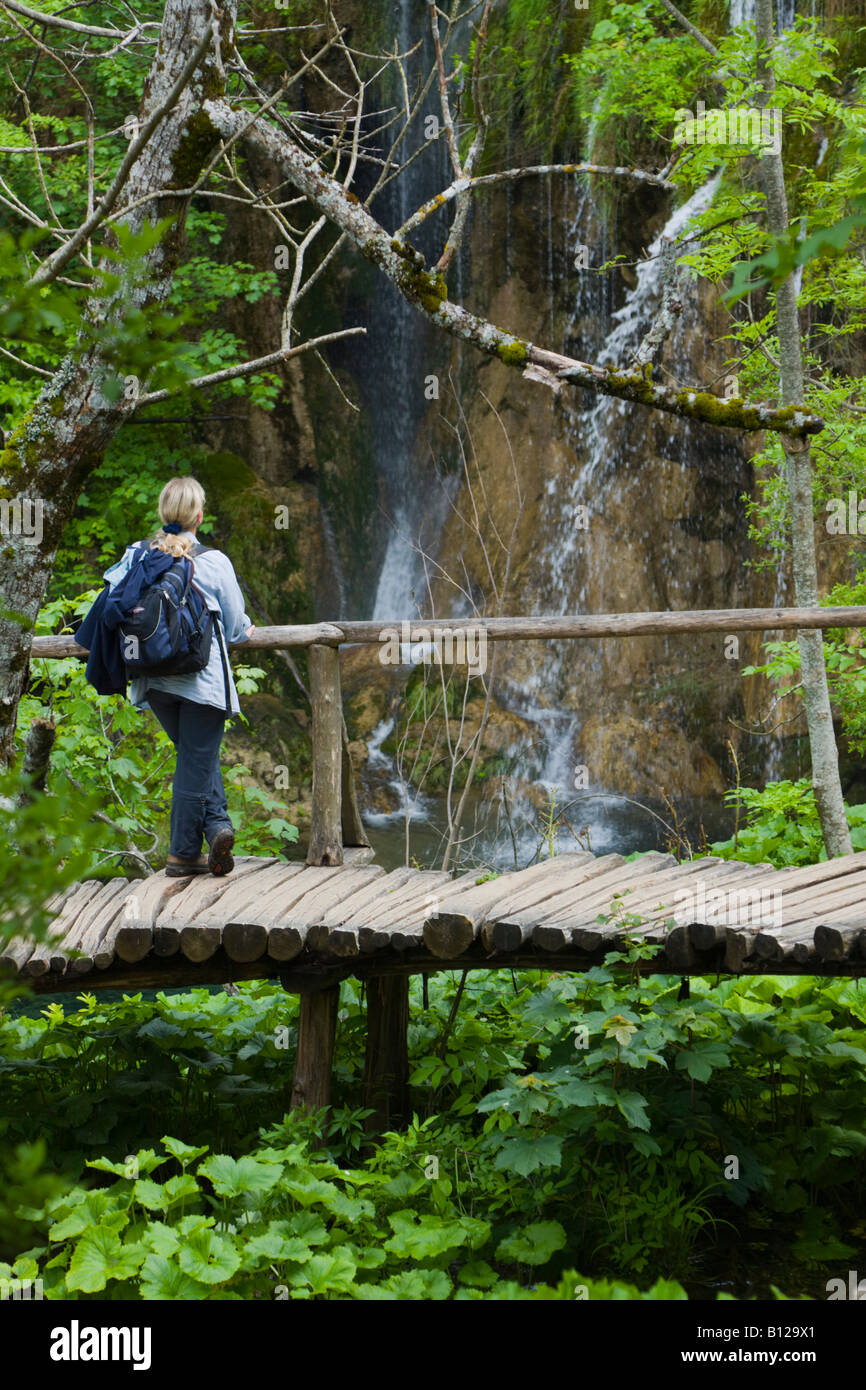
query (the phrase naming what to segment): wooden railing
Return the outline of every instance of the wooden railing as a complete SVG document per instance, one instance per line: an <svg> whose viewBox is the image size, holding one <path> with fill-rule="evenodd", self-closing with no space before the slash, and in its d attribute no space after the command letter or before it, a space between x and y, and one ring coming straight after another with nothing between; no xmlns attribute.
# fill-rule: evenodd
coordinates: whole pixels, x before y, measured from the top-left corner
<svg viewBox="0 0 866 1390"><path fill-rule="evenodd" d="M720 610L696 612L526 617L440 621L380 622L360 621L257 628L252 640L236 645L242 649L308 648L312 711L313 779L311 830L307 863L317 865L343 863L343 847L367 844L358 808L342 711L339 656L340 645L393 641L395 631L402 642L434 641L462 631L483 632L486 641L541 641L703 633L866 627L866 607L841 608ZM403 1124L409 1119L408 1062L409 973L390 974L383 968L366 974L368 1038L365 1051L364 1104L372 1113L367 1128L376 1133ZM330 1080L340 988L331 978L302 980L280 975L285 989L301 993L292 1104L317 1111L330 1104ZM38 658L84 657L86 653L70 636L34 638L31 656Z"/></svg>
<svg viewBox="0 0 866 1390"><path fill-rule="evenodd" d="M673 636L678 634L866 628L866 606L807 608L772 608L561 616L478 618L467 619L322 622L304 625L257 627L251 639L234 645L238 650L308 648L312 711L313 777L311 827L307 863L318 865L342 865L344 847L368 845L358 806L342 712L339 655L341 645L368 644L379 645L396 637L401 643L434 642L459 633L483 634L485 641L538 641L619 638L631 636ZM30 654L35 659L85 658L87 652L69 635L34 637Z"/></svg>

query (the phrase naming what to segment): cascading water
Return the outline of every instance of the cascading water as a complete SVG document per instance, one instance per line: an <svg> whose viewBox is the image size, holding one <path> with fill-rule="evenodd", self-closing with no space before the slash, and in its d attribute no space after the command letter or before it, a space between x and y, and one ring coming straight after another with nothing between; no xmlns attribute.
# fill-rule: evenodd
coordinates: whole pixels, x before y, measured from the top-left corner
<svg viewBox="0 0 866 1390"><path fill-rule="evenodd" d="M545 548L545 612L564 614L585 611L588 593L608 587L602 573L610 558L592 546L592 512L604 506L603 497L617 483L610 477L611 443L616 424L634 413L633 405L607 397L596 397L587 409L571 411L570 432L580 464L570 477L553 478L543 506L539 530L551 540ZM604 290L599 277L583 272L569 342L579 333L581 355L622 368L627 365L658 310L662 291L662 238L675 240L711 202L719 182L718 174L673 213L637 270L637 283L622 307L612 315L605 313ZM576 659L574 643L549 648L543 668L536 668L522 683L522 690L510 690L508 703L532 723L540 734L535 758L534 778L551 789L570 786L580 759L577 743L580 722L563 702L566 677ZM682 318L672 336L675 372L682 364L677 356L678 343L693 327L697 309L687 299ZM584 244L592 205L584 193L572 229L572 245ZM680 429L682 468L689 462L689 432L687 423ZM611 612L618 607L615 590L604 607ZM605 260L609 251L603 243L597 250L598 260ZM585 508L589 513L589 530L582 529ZM603 346L592 341L607 329ZM634 420L635 433L642 433L641 421ZM582 643L580 661L588 659Z"/></svg>
<svg viewBox="0 0 866 1390"><path fill-rule="evenodd" d="M735 606L743 602L743 576L739 568L744 529L741 513L724 523L729 529L715 542L713 502L705 504L699 491L708 477L733 514L747 476L738 441L717 436L709 448L704 432L667 416L660 422L624 402L577 392L564 394L559 410L572 446L576 466L553 474L538 508L536 569L525 583L543 613ZM582 763L581 734L588 713L604 726L609 673L601 642L540 646L534 668L527 660L501 674L496 697L503 707L523 716L534 731L529 745L518 757L520 777L557 790L560 804L572 793L576 768ZM662 290L662 238L682 239L694 218L709 207L718 184L717 175L671 215L649 249L620 308L613 307L615 276L578 272L568 279L573 311L560 340L569 355L626 369L659 307ZM380 414L381 465L391 511L405 532L412 534L411 518L430 508L430 493L406 482L415 420L395 380L388 408ZM602 215L589 182L575 180L576 213L561 222L568 266L578 246L591 245L591 265L598 267L624 250L615 214ZM706 308L691 291L665 349L664 369L681 382L707 381L700 349L707 333ZM373 615L391 619L405 612L418 571L410 549L396 536L388 544ZM683 516L667 516L667 537L658 531L659 502L643 516L639 488L655 476L684 499ZM395 370L410 370L409 336L424 324L396 302L392 313L390 359ZM539 327L561 325L561 284L555 285L553 235L537 253L549 289L558 291L539 312ZM434 190L425 186L405 182L391 220L394 226ZM603 849L622 838L605 811L593 818L593 849ZM506 278L513 259L508 189L503 192L506 225L499 230ZM754 0L731 0L731 27L754 23ZM577 526L581 506L604 521L598 535ZM628 505L633 509L619 536L603 519ZM539 199L551 234L556 216L550 184ZM378 747L391 730L386 721L375 732L371 766L385 758ZM632 590L620 586L620 567L630 551ZM679 648L666 666L688 679ZM780 569L773 602L789 601ZM677 540L684 533L698 538L691 551ZM635 595L633 574L645 575L645 588ZM778 748L767 748L767 772L775 764ZM589 768L592 788L605 784L595 768ZM780 17L785 28L793 19L792 5ZM410 390L418 390L416 360ZM531 836L518 832L523 852ZM408 26L408 4L404 2L401 15ZM437 187L449 180L445 169Z"/></svg>
<svg viewBox="0 0 866 1390"><path fill-rule="evenodd" d="M385 285L375 327L365 342L373 400L374 441L384 509L388 519L387 537L371 615L376 620L413 616L412 592L423 593L423 563L415 547L435 537L448 500L446 492L428 486L432 479L419 480L414 474L412 454L419 423L426 405L425 378L431 370L431 333L428 325L395 289ZM414 160L392 184L376 211L395 231L417 208L449 183L452 175L443 138L436 153ZM423 38L419 52L409 63L409 92L417 76L428 74L435 57L425 10L413 0L398 0L398 44L404 53ZM400 151L399 158L406 161L420 142L426 117L442 118L438 90L434 82L408 139L414 143ZM443 221L435 216L412 240L433 264L443 243ZM453 272L459 282L463 274L459 256Z"/></svg>

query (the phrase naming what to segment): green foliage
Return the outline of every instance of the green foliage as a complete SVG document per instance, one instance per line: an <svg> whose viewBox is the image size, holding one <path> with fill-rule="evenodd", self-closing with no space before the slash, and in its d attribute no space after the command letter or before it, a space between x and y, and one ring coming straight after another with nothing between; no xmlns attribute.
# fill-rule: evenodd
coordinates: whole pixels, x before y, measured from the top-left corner
<svg viewBox="0 0 866 1390"><path fill-rule="evenodd" d="M850 749L862 757L866 752L866 665L863 658L861 630L857 629L852 633L830 628L824 636L824 654L831 697L841 719L843 731ZM759 674L770 678L778 687L780 696L799 699L800 686L798 681L801 665L798 644L794 640L768 642L763 645L769 659L763 664L744 668L743 676ZM862 606L866 600L866 572L859 570L853 582L843 582L834 586L821 606Z"/></svg>
<svg viewBox="0 0 866 1390"><path fill-rule="evenodd" d="M811 781L805 778L795 781L770 782L763 790L740 788L726 793L727 804L745 809L745 823L731 839L711 844L709 853L752 863L770 862L777 867L814 864L827 858ZM845 806L854 852L866 849L866 805Z"/></svg>
<svg viewBox="0 0 866 1390"><path fill-rule="evenodd" d="M19 768L0 773L0 813L3 829L4 851L0 859L0 952L13 936L26 932L36 941L43 940L56 914L50 901L92 871L97 830L89 821L96 808L97 796L91 791L74 794L62 787L58 794L45 794L34 790ZM22 991L15 977L0 976L0 1017L5 1004Z"/></svg>
<svg viewBox="0 0 866 1390"><path fill-rule="evenodd" d="M33 662L31 687L20 703L16 738L22 747L34 718L51 718L57 730L51 761L49 790L57 794L51 802L68 848L83 846L83 803L100 813L98 854L76 854L77 878L98 871L107 874L155 869L166 854L171 795L172 744L153 715L136 709L124 696L98 697L86 680L84 665L78 658ZM286 818L283 801L252 780L248 769L239 762L224 770L227 799L236 827L236 850L241 853L278 854L298 839L298 829ZM65 619L86 611L97 592L89 591L72 603L61 598L43 607L37 625L37 633L61 628ZM237 666L238 691L255 694L266 674L260 667ZM96 836L90 830L87 843L93 848Z"/></svg>
<svg viewBox="0 0 866 1390"><path fill-rule="evenodd" d="M406 1131L386 1134L361 1162L364 1113L353 1107L364 1061L361 988L348 981L342 986L333 1108L327 1115L286 1114L296 1033L297 1000L267 982L241 986L238 996L204 990L111 1003L86 994L75 1004L8 1014L0 1023L0 1066L7 1102L0 1166L17 1175L6 1195L1 1255L20 1277L43 1277L47 1298L290 1298L399 1300L678 1299L735 1215L740 1243L761 1258L768 1224L784 1247L784 1279L765 1263L762 1286L821 1289L834 1260L855 1258L864 1236L858 1196L866 1173L862 1132L866 1111L865 1002L858 982L766 978L692 983L692 998L680 1001L675 978L636 975L653 950L638 942L582 976L522 973L507 993L496 974L469 978L462 1007L440 1047L457 985L447 975L430 979L430 1008L422 1010L416 980L410 1036L414 1117ZM725 1159L739 1156L739 1178L725 1180Z"/></svg>

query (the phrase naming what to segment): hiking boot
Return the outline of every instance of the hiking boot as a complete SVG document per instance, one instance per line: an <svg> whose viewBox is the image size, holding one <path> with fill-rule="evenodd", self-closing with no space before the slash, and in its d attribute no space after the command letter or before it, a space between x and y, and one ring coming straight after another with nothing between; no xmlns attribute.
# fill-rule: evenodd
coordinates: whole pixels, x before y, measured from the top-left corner
<svg viewBox="0 0 866 1390"><path fill-rule="evenodd" d="M166 862L165 869L166 876L173 877L185 877L207 873L211 870L208 858L203 855L194 860L183 859L177 856L169 855Z"/></svg>
<svg viewBox="0 0 866 1390"><path fill-rule="evenodd" d="M210 851L207 862L211 873L217 876L222 876L231 872L235 866L232 852L235 836L232 827L227 827L217 832L210 846Z"/></svg>

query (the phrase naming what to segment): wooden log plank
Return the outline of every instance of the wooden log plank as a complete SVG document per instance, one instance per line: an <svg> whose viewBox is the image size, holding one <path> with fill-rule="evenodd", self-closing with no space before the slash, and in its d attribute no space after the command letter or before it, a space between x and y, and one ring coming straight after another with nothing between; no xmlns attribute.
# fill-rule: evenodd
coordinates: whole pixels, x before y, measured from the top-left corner
<svg viewBox="0 0 866 1390"><path fill-rule="evenodd" d="M587 922L586 911L615 898L623 900L623 904L631 912L631 905L656 901L669 876L690 875L694 870L694 860L684 865L678 865L673 855L653 851L634 861L626 862L621 870L591 883L586 893L580 890L569 896L569 900L555 911L543 917L543 922L555 925L577 921ZM658 877L661 873L666 875L660 885Z"/></svg>
<svg viewBox="0 0 866 1390"><path fill-rule="evenodd" d="M793 901L783 897L781 905L782 916L785 923L792 926L801 922L805 923L818 917L838 915L841 919L848 920L850 914L862 913L866 891L866 876L857 875L856 879L846 879L840 883L818 888L811 896L800 894Z"/></svg>
<svg viewBox="0 0 866 1390"><path fill-rule="evenodd" d="M207 959L223 941L226 930L234 949L250 954L263 938L267 948L269 925L286 907L304 895L312 884L318 884L342 872L339 867L309 869L304 863L283 861L279 864L269 864L262 879L258 876L233 884L225 896L202 910L196 920L181 928L180 937L181 950L185 939L197 959Z"/></svg>
<svg viewBox="0 0 866 1390"><path fill-rule="evenodd" d="M455 882L448 871L415 871L414 877L377 902L367 903L359 913L354 913L341 925L330 928L324 936L318 934L319 948L323 953L340 956L352 956L363 952L369 954L392 946L392 933L403 925L420 924L419 930L423 930L423 921L439 900L437 894ZM315 941L308 939L311 947L315 948Z"/></svg>
<svg viewBox="0 0 866 1390"><path fill-rule="evenodd" d="M481 925L481 939L485 949L492 952L514 950L530 939L538 922L550 918L567 905L587 882L622 867L625 862L621 855L612 854L598 857L587 855L583 861L562 869L559 877L537 886L537 890L519 890L491 910L487 921Z"/></svg>
<svg viewBox="0 0 866 1390"><path fill-rule="evenodd" d="M723 609L642 613L590 614L430 620L412 618L405 624L405 641L431 641L438 633L450 634L465 628L484 631L488 641L588 639L704 632L759 631L866 627L866 608L854 606L832 607ZM332 623L258 626L252 638L240 644L228 643L230 649L284 649L310 647L314 644L362 643L380 645L384 626L403 631L401 618L384 621L348 620ZM42 659L85 658L88 652L70 635L35 636L31 643L31 656Z"/></svg>
<svg viewBox="0 0 866 1390"><path fill-rule="evenodd" d="M762 961L780 963L789 959L796 959L803 963L815 954L814 927L810 926L797 928L763 926L756 933L753 944L753 957ZM795 955L798 946L801 950Z"/></svg>
<svg viewBox="0 0 866 1390"><path fill-rule="evenodd" d="M303 861L282 860L268 863L266 868L252 880L247 876L239 881L230 883L224 895L213 905L203 909L199 914L199 922L204 925L242 924L269 920L284 901L291 900L292 889L287 886L291 883L299 892L306 891L299 886L302 876L309 872ZM337 870L327 870L331 874Z"/></svg>
<svg viewBox="0 0 866 1390"><path fill-rule="evenodd" d="M331 1075L339 1002L339 985L301 996L297 1048L291 1100L291 1107L312 1111L320 1110L330 1104Z"/></svg>
<svg viewBox="0 0 866 1390"><path fill-rule="evenodd" d="M628 898L625 905L630 915L638 915L644 920L624 931L617 922L589 924L572 930L571 945L588 951L619 942L625 935L638 937L665 947L666 964L674 971L687 972L698 958L691 936L691 924L678 919L688 905L683 895L687 893L697 906L702 896L707 897L733 880L742 883L741 866L732 862L706 857L664 872L658 882L635 890ZM761 870L747 865L748 870L760 875Z"/></svg>
<svg viewBox="0 0 866 1390"><path fill-rule="evenodd" d="M604 914L605 909L620 901L631 911L629 889L646 886L649 879L676 864L674 856L654 852L625 865L614 872L590 883L589 890L554 915L539 922L532 933L532 944L544 951L558 951L571 942L573 932L589 932L593 950L600 946L603 938L597 929L605 924L595 922L596 917ZM615 924L610 928L614 935L621 929Z"/></svg>
<svg viewBox="0 0 866 1390"><path fill-rule="evenodd" d="M88 956L97 970L104 970L112 964L116 955L111 929L113 923L120 917L128 890L128 881L121 879L108 884L94 901L94 906L98 905L98 909L90 919L78 942L78 949Z"/></svg>
<svg viewBox="0 0 866 1390"><path fill-rule="evenodd" d="M366 889L371 881L386 877L383 866L369 864L356 867L346 867L339 870L336 876L311 888L288 908L281 911L268 925L268 953L271 958L282 962L291 960L303 950L310 928L320 923L322 916L339 904L351 901L354 895ZM317 871L308 869L306 875Z"/></svg>
<svg viewBox="0 0 866 1390"><path fill-rule="evenodd" d="M386 915L375 929L369 926L361 927L361 942L363 951L365 934L375 932L372 939L373 946L389 947L402 953L408 950L423 946L423 929L431 911L430 894L436 895L438 885L433 885L413 903L407 903L401 908L399 921L393 921L393 914ZM453 890L458 891L472 887L478 872L471 871L455 879L448 875Z"/></svg>
<svg viewBox="0 0 866 1390"><path fill-rule="evenodd" d="M327 950L331 933L349 923L356 929L366 920L366 910L372 908L383 897L390 896L410 882L414 882L423 871L404 866L389 872L381 879L372 879L365 888L360 889L351 899L340 902L322 913L320 921L309 929L306 944L310 950Z"/></svg>
<svg viewBox="0 0 866 1390"><path fill-rule="evenodd" d="M732 927L726 929L724 961L724 969L730 973L737 974L743 973L745 966L754 954L755 939L759 933L759 928L746 928Z"/></svg>
<svg viewBox="0 0 866 1390"><path fill-rule="evenodd" d="M521 890L558 873L576 860L584 863L584 852L573 855L563 855L520 871L505 874L444 899L437 910L424 925L424 943L433 955L452 959L464 953L476 938L484 921L488 920L492 911L516 889Z"/></svg>
<svg viewBox="0 0 866 1390"><path fill-rule="evenodd" d="M638 890L629 897L627 905L630 914L639 914L644 920L624 933L616 930L616 923L589 928L573 933L573 944L591 951L593 930L605 941L616 941L628 934L665 947L665 964L676 973L688 972L703 954L723 944L724 932L711 927L699 947L694 940L695 921L683 921L684 916L698 915L704 906L712 905L718 892L741 891L744 882L756 878L763 881L765 868L707 857L684 864L663 874L657 894L653 885L647 890Z"/></svg>
<svg viewBox="0 0 866 1390"><path fill-rule="evenodd" d="M784 892L793 892L804 886L809 886L852 873L861 872L866 866L866 851L860 851L849 855L836 857L813 864L801 866L786 866L776 870L777 879Z"/></svg>
<svg viewBox="0 0 866 1390"><path fill-rule="evenodd" d="M722 861L695 879L689 895L693 902L688 902L678 893L679 902L673 906L673 920L663 912L648 915L645 924L636 929L635 934L664 946L664 962L673 972L684 974L694 970L701 961L708 966L714 957L722 952L726 938L726 923L718 921L720 899L736 910L736 904L729 896L752 892L752 885L757 884L761 892L767 880L767 871L774 872L771 864L750 865L732 861Z"/></svg>
<svg viewBox="0 0 866 1390"><path fill-rule="evenodd" d="M192 881L192 877L182 878L169 877L162 871L131 887L123 906L122 912L114 925L114 948L119 958L129 963L134 963L144 958L155 945L155 925L159 915L167 903L181 896Z"/></svg>
<svg viewBox="0 0 866 1390"><path fill-rule="evenodd" d="M820 922L814 928L814 943L817 954L821 960L839 962L859 956L861 944L866 944L866 930L862 924L844 923L840 921L831 924Z"/></svg>
<svg viewBox="0 0 866 1390"><path fill-rule="evenodd" d="M625 861L620 855L610 854L598 857L584 852L573 852L567 856L557 856L552 860L545 861L545 875L534 880L523 883L521 873L515 875L513 885L506 896L498 899L481 917L479 935L490 937L490 929L495 921L547 920L554 917L583 892L583 887L588 877L599 879L621 869Z"/></svg>
<svg viewBox="0 0 866 1390"><path fill-rule="evenodd" d="M20 971L33 979L51 972L60 973L65 969L68 959L61 949L61 944L71 924L72 914L78 911L98 890L100 885L91 882L71 885L61 893L54 895L45 906L45 911L57 914L48 928L45 940L34 945L30 938L17 938L14 944L10 943L10 958L4 965L5 955L0 957L0 968L10 968L13 964L11 951L18 950L21 962Z"/></svg>
<svg viewBox="0 0 866 1390"><path fill-rule="evenodd" d="M724 893L732 892L739 895L747 889L752 895L766 886L775 889L774 866L768 862L752 865L737 861L723 861L730 871L726 874L720 873L718 878L711 883L707 879L705 886L707 893L720 887ZM706 919L700 920L696 919L687 925L690 941L698 952L708 952L725 944L728 922L718 920L720 914L716 911L707 911ZM706 903L705 908L712 909L712 903Z"/></svg>
<svg viewBox="0 0 866 1390"><path fill-rule="evenodd" d="M55 958L63 960L59 968L64 968L67 959L62 950L63 940L72 928L86 905L103 886L101 881L90 880L73 886L62 895L54 895L49 901L50 911L58 910L58 915L51 925L53 930L52 948ZM34 956L38 948L37 943L30 937L20 935L5 941L0 956L0 967L5 971L24 973L24 968ZM42 953L44 966L40 965L32 972L31 979L45 974L51 965Z"/></svg>
<svg viewBox="0 0 866 1390"><path fill-rule="evenodd" d="M202 910L200 916L181 926L180 933L180 953L189 960L198 963L208 960L223 944L224 922L221 917L219 899ZM248 880L244 880L243 891L254 892L255 874Z"/></svg>
<svg viewBox="0 0 866 1390"><path fill-rule="evenodd" d="M691 888L696 879L714 877L723 870L723 861L712 858L665 866L663 862L650 877L624 884L628 890L621 901L629 917L639 915L645 920L639 925L626 926L617 916L608 921L597 920L604 913L593 910L603 906L597 896L581 904L576 918L541 924L545 928L550 927L550 941L559 941L558 949L571 945L591 953L606 948L613 948L626 936L643 935L649 940L666 944L676 906L670 900L680 888ZM640 859L632 866L635 870L645 861ZM543 932L537 945L545 940Z"/></svg>
<svg viewBox="0 0 866 1390"><path fill-rule="evenodd" d="M256 897L279 881L280 875L292 871L287 861L252 858L237 861L229 880L211 875L189 881L183 892L164 901L154 921L153 940L155 953L163 957L175 954L180 950L183 929L188 926L223 926L223 937L228 923L228 910L225 905L230 893L234 902Z"/></svg>
<svg viewBox="0 0 866 1390"><path fill-rule="evenodd" d="M100 922L106 905L111 907L116 897L122 901L122 895L128 891L128 881L120 879L99 884L98 891L90 897L61 943L61 950L69 958L65 972L75 977L90 973L94 968L94 960L91 952L98 944L99 937L88 938L88 928L95 922L105 925L104 921ZM120 900L115 906L120 910Z"/></svg>

